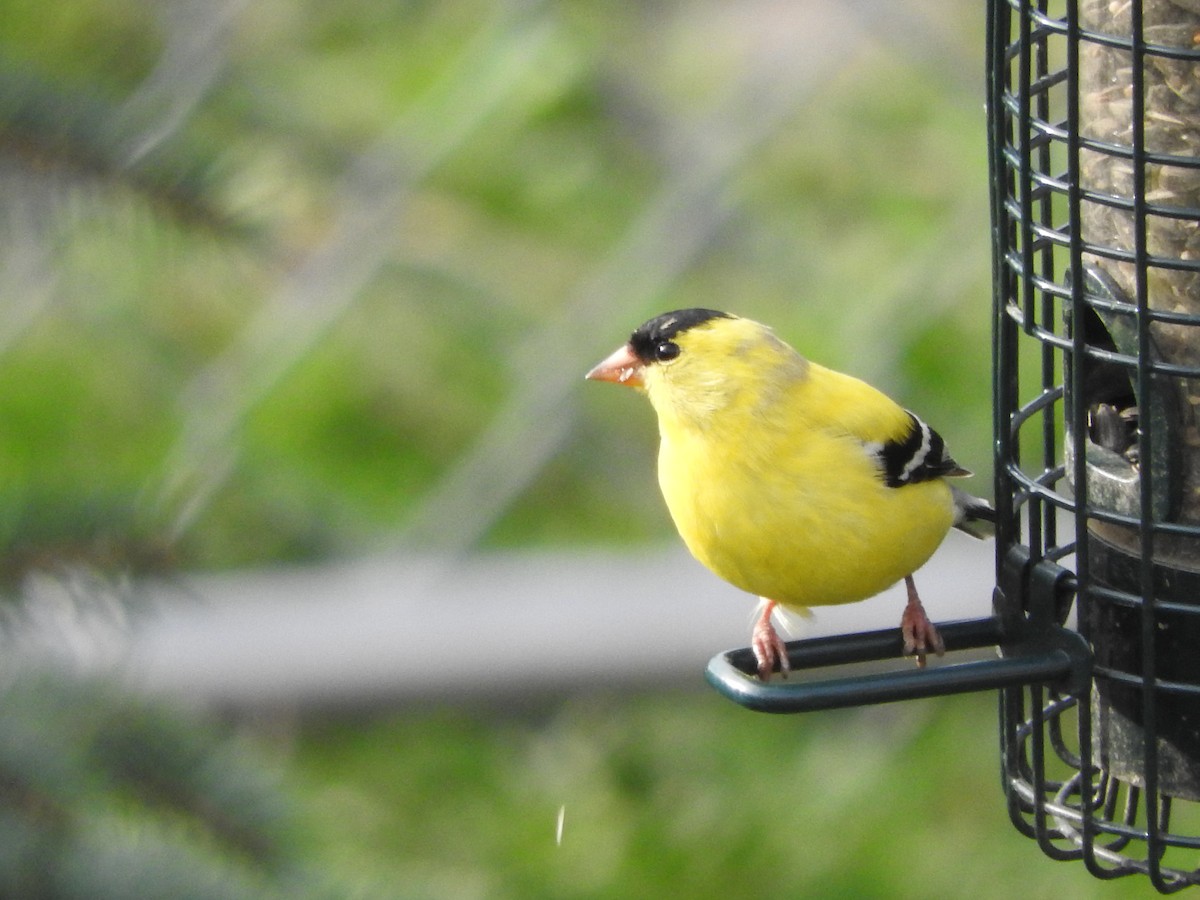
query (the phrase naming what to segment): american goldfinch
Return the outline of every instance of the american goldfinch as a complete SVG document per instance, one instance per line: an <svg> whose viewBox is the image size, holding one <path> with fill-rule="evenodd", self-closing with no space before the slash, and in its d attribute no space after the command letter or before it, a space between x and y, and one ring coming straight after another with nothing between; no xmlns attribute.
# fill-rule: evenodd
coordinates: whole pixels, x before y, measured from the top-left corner
<svg viewBox="0 0 1200 900"><path fill-rule="evenodd" d="M588 372L586 377L642 389L657 413L660 436L657 479L673 520L690 553L720 577L764 601L751 635L760 678L767 680L777 664L785 677L789 668L786 648L771 621L776 606L795 609L863 600L904 579L909 597L901 621L905 653L915 653L922 667L928 652L943 653L943 641L923 609L911 574L930 557L953 525L979 537L996 514L988 503L949 485L946 478L970 475L950 457L939 434L870 385L807 360L762 324L720 311L688 308L661 315L642 324L625 344Z"/></svg>

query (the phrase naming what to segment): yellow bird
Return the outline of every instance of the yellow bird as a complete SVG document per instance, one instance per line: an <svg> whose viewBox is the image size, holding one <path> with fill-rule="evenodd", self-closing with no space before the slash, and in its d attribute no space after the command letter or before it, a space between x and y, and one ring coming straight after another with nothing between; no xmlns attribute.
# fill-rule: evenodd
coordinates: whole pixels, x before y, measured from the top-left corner
<svg viewBox="0 0 1200 900"><path fill-rule="evenodd" d="M905 653L916 653L918 665L925 665L926 652L943 653L942 639L924 611L911 574L932 555L952 526L981 537L996 516L990 504L949 485L946 478L970 475L947 454L942 438L930 427L870 385L807 360L761 323L711 309L686 309L663 314L642 324L624 345L588 372L586 378L612 382L644 390L657 414L660 436L658 480L673 521L691 554L720 577L764 601L752 632L752 645L764 682L778 665L785 677L789 668L786 647L770 621L776 606L797 609L863 600L904 579L909 597L901 621Z"/></svg>

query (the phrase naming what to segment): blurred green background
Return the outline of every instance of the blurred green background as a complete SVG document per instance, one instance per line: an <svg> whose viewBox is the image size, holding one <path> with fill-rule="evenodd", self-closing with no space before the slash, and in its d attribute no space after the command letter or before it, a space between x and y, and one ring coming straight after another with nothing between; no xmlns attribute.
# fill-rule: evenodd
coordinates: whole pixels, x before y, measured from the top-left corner
<svg viewBox="0 0 1200 900"><path fill-rule="evenodd" d="M666 545L674 539L654 483L652 416L623 393L582 383L582 373L648 316L683 305L727 309L768 322L810 357L870 379L938 425L964 466L990 472L988 214L983 98L984 4L963 2L418 2L2 0L0 23L0 558L9 648L19 649L33 581L57 578L82 608L112 600L135 616L137 579L340 559L384 550ZM1094 882L1079 865L1053 864L1008 825L999 785L994 698L983 696L781 720L744 712L706 689L634 690L605 685L487 703L466 699L307 714L284 709L235 714L164 706L61 671L38 675L9 659L0 727L0 895L17 896L629 897L880 896L1086 897L1143 893L1145 884Z"/></svg>

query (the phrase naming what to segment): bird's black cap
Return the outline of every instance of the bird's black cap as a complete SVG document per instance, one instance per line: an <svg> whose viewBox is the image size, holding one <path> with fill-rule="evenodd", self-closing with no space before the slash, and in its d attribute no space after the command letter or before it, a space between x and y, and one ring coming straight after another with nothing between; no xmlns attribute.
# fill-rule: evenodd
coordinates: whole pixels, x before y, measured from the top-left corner
<svg viewBox="0 0 1200 900"><path fill-rule="evenodd" d="M718 318L734 318L728 313L711 309L697 308L691 308L667 312L649 320L632 333L629 344L635 355L644 362L652 361L655 357L655 350L660 344L674 340L679 334L705 322Z"/></svg>

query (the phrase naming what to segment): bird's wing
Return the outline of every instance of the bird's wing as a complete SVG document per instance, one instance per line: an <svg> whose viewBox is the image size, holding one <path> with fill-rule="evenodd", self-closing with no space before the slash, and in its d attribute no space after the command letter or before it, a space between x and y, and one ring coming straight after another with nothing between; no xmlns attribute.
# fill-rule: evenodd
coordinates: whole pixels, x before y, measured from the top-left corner
<svg viewBox="0 0 1200 900"><path fill-rule="evenodd" d="M944 441L938 433L912 413L906 411L909 418L909 427L903 437L886 441L875 451L882 463L885 482L889 487L898 487L938 477L966 476L972 474L957 464L946 450Z"/></svg>
<svg viewBox="0 0 1200 900"><path fill-rule="evenodd" d="M960 466L947 452L944 441L938 433L915 415L901 407L884 394L861 380L814 365L811 380L812 394L808 403L814 403L824 426L849 433L861 441L865 449L879 461L885 483L890 487L900 487L939 477L965 476L972 474Z"/></svg>

